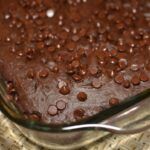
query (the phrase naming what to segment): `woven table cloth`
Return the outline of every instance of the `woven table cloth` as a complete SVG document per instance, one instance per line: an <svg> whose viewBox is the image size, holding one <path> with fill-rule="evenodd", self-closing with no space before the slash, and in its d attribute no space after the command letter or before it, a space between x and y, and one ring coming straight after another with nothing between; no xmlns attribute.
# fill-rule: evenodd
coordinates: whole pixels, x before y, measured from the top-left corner
<svg viewBox="0 0 150 150"><path fill-rule="evenodd" d="M150 150L150 130L147 130L147 131L136 134L130 135L111 135L106 139L99 141L80 149L81 150ZM31 142L26 138L20 132L11 121L9 121L0 111L0 150L49 150L42 147L38 146Z"/></svg>

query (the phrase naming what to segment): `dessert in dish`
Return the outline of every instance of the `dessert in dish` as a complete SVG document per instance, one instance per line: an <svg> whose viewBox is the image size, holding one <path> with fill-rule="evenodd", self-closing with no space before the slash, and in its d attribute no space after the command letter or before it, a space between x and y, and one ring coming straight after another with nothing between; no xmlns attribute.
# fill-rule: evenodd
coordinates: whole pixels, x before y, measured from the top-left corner
<svg viewBox="0 0 150 150"><path fill-rule="evenodd" d="M60 0L0 0L0 74L6 79L8 96L7 97L8 101L12 102L24 113L26 117L48 123L59 124L75 122L82 119L90 117L103 110L118 104L123 100L128 97L138 93L150 87L150 21L145 13L149 9L144 0L110 0Z"/></svg>

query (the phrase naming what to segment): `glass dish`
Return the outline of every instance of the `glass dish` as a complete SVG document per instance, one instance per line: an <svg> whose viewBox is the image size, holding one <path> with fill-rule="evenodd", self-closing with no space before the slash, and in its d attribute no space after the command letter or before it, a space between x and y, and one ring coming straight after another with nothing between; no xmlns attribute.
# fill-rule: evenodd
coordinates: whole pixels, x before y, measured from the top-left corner
<svg viewBox="0 0 150 150"><path fill-rule="evenodd" d="M69 150L73 149L78 148L91 143L103 137L103 139L112 133L119 134L132 134L140 132L150 128L150 88L132 97L125 99L124 102L116 106L112 107L97 114L90 118L81 121L76 123L60 125L55 125L43 124L39 122L27 119L24 116L13 104L7 100L6 86L3 78L0 75L0 109L6 117L10 119L16 126L26 137L32 141L37 144L48 148ZM150 12L144 14L150 21ZM148 1L148 7L150 4Z"/></svg>
<svg viewBox="0 0 150 150"><path fill-rule="evenodd" d="M106 136L111 133L124 134L131 134L139 132L148 129L150 126L150 89L146 89L146 90L132 97L126 99L120 104L103 111L96 115L90 118L81 121L76 123L59 125L46 124L31 120L25 118L23 114L9 101L7 99L6 86L3 78L0 76L0 107L1 111L5 114L5 116L9 118L26 137L35 143L43 146L48 148L57 149L72 149L81 147L95 141L100 138L104 138Z"/></svg>

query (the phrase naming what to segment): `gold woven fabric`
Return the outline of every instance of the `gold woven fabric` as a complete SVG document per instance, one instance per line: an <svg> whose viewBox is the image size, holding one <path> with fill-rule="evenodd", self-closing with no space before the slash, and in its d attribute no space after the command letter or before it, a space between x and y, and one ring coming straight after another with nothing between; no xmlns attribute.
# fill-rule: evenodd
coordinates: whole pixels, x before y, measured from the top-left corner
<svg viewBox="0 0 150 150"><path fill-rule="evenodd" d="M81 150L150 150L150 130L149 130L142 133L131 135L113 135L102 141L98 141L92 144L80 149ZM2 113L0 111L0 150L48 150L46 149L45 149L32 143L25 138L11 122L5 117L4 117Z"/></svg>

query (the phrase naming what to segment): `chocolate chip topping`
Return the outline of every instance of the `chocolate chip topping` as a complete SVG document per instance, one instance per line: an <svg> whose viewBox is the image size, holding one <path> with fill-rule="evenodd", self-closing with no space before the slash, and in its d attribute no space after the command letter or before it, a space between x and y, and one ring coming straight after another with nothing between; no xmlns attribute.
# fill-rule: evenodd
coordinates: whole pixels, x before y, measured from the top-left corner
<svg viewBox="0 0 150 150"><path fill-rule="evenodd" d="M124 80L123 85L124 88L129 88L130 86L130 81L128 80Z"/></svg>
<svg viewBox="0 0 150 150"><path fill-rule="evenodd" d="M99 80L101 79L94 78L92 82L92 86L97 89L101 87L102 85L101 81Z"/></svg>
<svg viewBox="0 0 150 150"><path fill-rule="evenodd" d="M124 79L123 75L119 74L121 75L117 75L114 80L115 80L116 83L121 84L123 83Z"/></svg>
<svg viewBox="0 0 150 150"><path fill-rule="evenodd" d="M0 73L6 81L7 85L7 100L11 102L29 117L33 116L33 121L36 117L34 112L40 112L40 120L47 123L69 123L82 118L91 116L101 111L99 108L108 108L119 103L129 96L132 96L150 87L149 74L150 76L149 45L150 34L149 31L149 19L148 15L149 9L145 0L126 1L74 0L62 0L58 2L58 0L33 0L35 1L21 0L16 1L10 0L0 0L0 53ZM111 95L116 95L119 99L111 100ZM110 100L110 104L106 104L107 100Z"/></svg>
<svg viewBox="0 0 150 150"><path fill-rule="evenodd" d="M141 84L140 83L140 79L138 75L134 75L131 80L131 83L136 86L137 85Z"/></svg>
<svg viewBox="0 0 150 150"><path fill-rule="evenodd" d="M31 114L30 113L29 117L31 120L38 121L40 120L40 116L37 114L33 114L35 113Z"/></svg>
<svg viewBox="0 0 150 150"><path fill-rule="evenodd" d="M70 41L71 42L68 42L66 46L69 51L74 51L75 49L75 43Z"/></svg>
<svg viewBox="0 0 150 150"><path fill-rule="evenodd" d="M126 59L120 59L119 62L119 66L121 69L125 69L126 68L128 64Z"/></svg>
<svg viewBox="0 0 150 150"><path fill-rule="evenodd" d="M66 95L70 93L70 88L66 85L67 86L62 86L59 91L61 94Z"/></svg>
<svg viewBox="0 0 150 150"><path fill-rule="evenodd" d="M41 78L45 78L48 77L49 73L48 69L42 69L39 73L39 77Z"/></svg>
<svg viewBox="0 0 150 150"><path fill-rule="evenodd" d="M58 81L58 87L60 90L63 86L67 86L67 83L64 81L60 79Z"/></svg>
<svg viewBox="0 0 150 150"><path fill-rule="evenodd" d="M145 72L141 72L140 75L140 80L144 82L149 81L149 77L148 76Z"/></svg>
<svg viewBox="0 0 150 150"><path fill-rule="evenodd" d="M109 101L109 105L112 106L118 105L119 103L119 99L115 98L111 98Z"/></svg>
<svg viewBox="0 0 150 150"><path fill-rule="evenodd" d="M5 13L4 15L4 19L7 20L11 19L11 14L9 13Z"/></svg>
<svg viewBox="0 0 150 150"><path fill-rule="evenodd" d="M35 76L35 71L34 73L33 69L29 69L27 73L27 77L30 79L33 79Z"/></svg>
<svg viewBox="0 0 150 150"><path fill-rule="evenodd" d="M133 71L138 71L139 70L139 66L136 64L132 64L130 69Z"/></svg>
<svg viewBox="0 0 150 150"><path fill-rule="evenodd" d="M48 114L52 116L53 116L57 115L58 111L57 107L54 105L50 105L48 109Z"/></svg>
<svg viewBox="0 0 150 150"><path fill-rule="evenodd" d="M98 68L94 66L90 66L92 67L89 67L89 71L91 74L92 75L96 75L98 72Z"/></svg>
<svg viewBox="0 0 150 150"><path fill-rule="evenodd" d="M83 79L82 78L80 75L76 74L74 74L73 76L72 74L72 79L73 77L74 81L79 82Z"/></svg>
<svg viewBox="0 0 150 150"><path fill-rule="evenodd" d="M74 110L73 115L74 113L74 118L77 120L81 120L85 115L85 111L81 108Z"/></svg>
<svg viewBox="0 0 150 150"><path fill-rule="evenodd" d="M50 46L50 48L49 46L47 50L49 50L47 51L51 53L55 51L57 49L53 46ZM42 45L41 48L43 47Z"/></svg>
<svg viewBox="0 0 150 150"><path fill-rule="evenodd" d="M80 62L78 60L74 60L71 65L72 65L73 68L78 68L80 66Z"/></svg>
<svg viewBox="0 0 150 150"><path fill-rule="evenodd" d="M87 99L87 94L84 92L79 92L77 95L78 100L81 101L86 101Z"/></svg>
<svg viewBox="0 0 150 150"><path fill-rule="evenodd" d="M117 50L116 49L112 49L110 52L111 56L113 57L117 55Z"/></svg>
<svg viewBox="0 0 150 150"><path fill-rule="evenodd" d="M56 107L60 110L64 110L66 107L66 102L62 101L64 100L59 100L58 102L57 100Z"/></svg>

